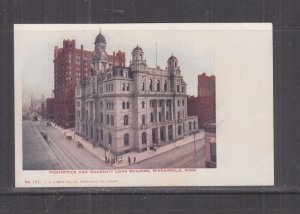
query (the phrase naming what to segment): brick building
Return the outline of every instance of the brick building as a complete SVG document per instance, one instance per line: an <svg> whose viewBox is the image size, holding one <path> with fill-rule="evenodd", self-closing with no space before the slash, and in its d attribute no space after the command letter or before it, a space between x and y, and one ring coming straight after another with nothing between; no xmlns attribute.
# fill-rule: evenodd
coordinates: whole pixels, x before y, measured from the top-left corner
<svg viewBox="0 0 300 214"><path fill-rule="evenodd" d="M198 75L198 97L190 96L187 99L188 106L187 111L188 111L188 115L198 115L198 123L200 127L203 127L204 123L213 122L215 122L216 118L215 92L215 77L214 75L210 76L206 76L205 72L204 74Z"/></svg>
<svg viewBox="0 0 300 214"><path fill-rule="evenodd" d="M215 97L215 76L213 75L210 76L206 76L206 73L202 73L201 75L198 75L198 97L206 97L211 96Z"/></svg>
<svg viewBox="0 0 300 214"><path fill-rule="evenodd" d="M92 52L84 50L82 44L80 49L76 49L76 44L75 40L64 40L62 48L55 47L54 52L54 119L57 124L65 128L74 127L74 92L76 81L77 80L87 76L89 71L92 57Z"/></svg>
<svg viewBox="0 0 300 214"><path fill-rule="evenodd" d="M65 128L74 127L75 121L75 89L76 81L83 79L90 75L92 59L98 56L93 56L93 52L91 51L84 50L83 45L81 45L80 49L77 49L75 40L64 40L62 48L55 47L54 52L54 119L57 124ZM125 66L125 53L120 51L116 53L114 51L113 55L108 55L107 58L108 58L107 62L110 67L117 65Z"/></svg>
<svg viewBox="0 0 300 214"><path fill-rule="evenodd" d="M200 97L188 96L187 100L188 106L187 111L188 109L188 115L190 116L194 115L198 115L198 123L200 127L202 127L204 123L211 122L215 122L215 97L209 96L204 97Z"/></svg>

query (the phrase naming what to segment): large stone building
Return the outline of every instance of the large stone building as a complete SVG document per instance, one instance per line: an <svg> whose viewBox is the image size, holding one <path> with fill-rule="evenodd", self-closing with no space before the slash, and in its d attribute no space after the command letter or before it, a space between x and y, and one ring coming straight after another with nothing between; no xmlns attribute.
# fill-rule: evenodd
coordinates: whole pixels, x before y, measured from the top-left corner
<svg viewBox="0 0 300 214"><path fill-rule="evenodd" d="M80 49L76 49L76 40L64 40L62 48L55 47L54 52L54 115L55 115L54 119L57 124L65 128L75 127L75 107L74 109L75 97L74 99L76 81L86 78L90 73L92 59L95 59L96 56L93 56L93 52L91 51L84 50L83 45L81 45ZM125 64L125 53L120 51L107 56L107 63L111 66L119 65L124 66Z"/></svg>
<svg viewBox="0 0 300 214"><path fill-rule="evenodd" d="M156 144L162 145L172 142L198 130L198 124L197 116L187 117L187 104L186 83L183 79L177 58L172 55L167 61L167 69L151 68L147 66L142 47L136 46L132 52L132 58L128 67L125 67L125 64L112 66L108 64L108 55L106 51L106 41L104 37L101 33L95 38L95 48L92 61L92 75L84 80L78 81L76 88L76 132L81 135L86 137L94 146L100 146L110 150L113 154L118 155L132 151L142 151Z"/></svg>

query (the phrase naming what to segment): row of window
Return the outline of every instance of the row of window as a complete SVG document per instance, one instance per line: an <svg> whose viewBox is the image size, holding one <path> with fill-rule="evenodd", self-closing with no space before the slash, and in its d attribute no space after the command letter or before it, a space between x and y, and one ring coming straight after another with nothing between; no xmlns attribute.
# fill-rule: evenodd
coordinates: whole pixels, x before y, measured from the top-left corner
<svg viewBox="0 0 300 214"><path fill-rule="evenodd" d="M193 130L192 129L196 130L196 123L194 120L193 125L193 129L192 126L192 122L189 122L189 131ZM178 135L181 135L182 133L182 128L180 124L178 127ZM183 132L185 132L185 124L183 124Z"/></svg>
<svg viewBox="0 0 300 214"><path fill-rule="evenodd" d="M149 103L150 107L156 107L156 105L157 101L155 100L150 100ZM161 107L164 105L165 100L159 100L158 102L158 106ZM166 100L166 106L169 107L171 103L172 102L168 100L167 102Z"/></svg>
<svg viewBox="0 0 300 214"><path fill-rule="evenodd" d="M106 125L109 125L114 126L114 116L112 115L108 115L107 113L106 118ZM100 113L100 123L103 124L103 122L104 118L103 113Z"/></svg>
<svg viewBox="0 0 300 214"><path fill-rule="evenodd" d="M167 120L171 119L169 120L173 119L171 117L171 113L170 115L168 111L167 111L165 116L165 120L169 121ZM158 115L158 121L161 122L162 120L162 112L159 112ZM150 113L150 121L152 122L156 121L154 119L154 114L152 113Z"/></svg>
<svg viewBox="0 0 300 214"><path fill-rule="evenodd" d="M122 102L122 109L129 109L130 108L130 104L128 100L127 104L126 102Z"/></svg>
<svg viewBox="0 0 300 214"><path fill-rule="evenodd" d="M149 79L149 89L147 90L152 91L154 90L153 84L153 80L151 79ZM155 81L157 82L156 85L156 91L159 91L157 92L161 91L161 87L160 80ZM165 80L163 90L166 92L168 89L168 85L167 80ZM141 91L145 91L145 82L141 82Z"/></svg>
<svg viewBox="0 0 300 214"><path fill-rule="evenodd" d="M180 106L180 104L183 106L185 105L184 99L182 99L180 103L180 101L181 100L177 100L177 106Z"/></svg>
<svg viewBox="0 0 300 214"><path fill-rule="evenodd" d="M114 108L114 103L112 102L106 102L107 107L106 105L107 109L108 110L113 110ZM102 103L102 102L101 101L101 103Z"/></svg>
<svg viewBox="0 0 300 214"><path fill-rule="evenodd" d="M124 133L123 140L124 146L128 146L130 144L130 140L129 135L127 132L125 135ZM96 140L98 141L99 139L101 140L105 139L104 138L103 130L101 129L99 130L97 130ZM141 136L142 142L142 144L146 144L147 142L147 136L146 132L143 132ZM108 144L112 145L112 136L110 132L108 134Z"/></svg>
<svg viewBox="0 0 300 214"><path fill-rule="evenodd" d="M122 91L129 91L130 89L130 87L129 83L123 83L122 86Z"/></svg>

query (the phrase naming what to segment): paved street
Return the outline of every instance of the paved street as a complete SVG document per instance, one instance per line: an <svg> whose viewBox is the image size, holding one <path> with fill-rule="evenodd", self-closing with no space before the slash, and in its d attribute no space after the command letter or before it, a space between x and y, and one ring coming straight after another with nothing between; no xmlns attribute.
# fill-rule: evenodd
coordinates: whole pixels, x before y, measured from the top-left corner
<svg viewBox="0 0 300 214"><path fill-rule="evenodd" d="M24 149L23 155L24 165L24 169L39 170L46 169L50 170L51 169L105 169L112 168L101 161L101 160L89 152L84 149L80 148L71 140L69 140L63 135L58 130L51 126L46 126L46 122L34 121L23 121L23 129L24 137L23 141ZM40 134L41 130L42 131L48 134L48 143L44 140ZM39 139L34 141L34 145L32 142L32 139ZM42 146L39 145L42 144L44 149L38 149ZM51 156L53 158L48 158L47 156ZM55 168L51 167L55 165ZM45 166L45 161L47 163Z"/></svg>
<svg viewBox="0 0 300 214"><path fill-rule="evenodd" d="M49 147L47 143L39 132L34 123L38 123L39 122L29 121L23 121L23 169L26 170L49 170L62 169L57 158Z"/></svg>
<svg viewBox="0 0 300 214"><path fill-rule="evenodd" d="M195 156L194 143L190 143L185 145L169 151L153 157L135 164L130 165L128 168L201 168L205 167L205 156L204 139L196 141L196 154Z"/></svg>
<svg viewBox="0 0 300 214"><path fill-rule="evenodd" d="M52 126L47 126L46 122L36 121L23 121L23 159L24 169L33 170L67 169L104 169L115 168L106 164L98 157L85 149L78 147L73 140L68 140L63 133L65 131L60 131ZM196 156L192 138L188 138L192 141L184 145L173 148L160 154L154 151L146 151L138 155L147 156L151 157L144 160L137 159L137 163L128 166L118 167L119 168L201 168L205 167L205 159L204 138L196 140ZM48 142L44 140L40 132L45 132L48 136ZM127 156L125 156L123 161L127 161Z"/></svg>

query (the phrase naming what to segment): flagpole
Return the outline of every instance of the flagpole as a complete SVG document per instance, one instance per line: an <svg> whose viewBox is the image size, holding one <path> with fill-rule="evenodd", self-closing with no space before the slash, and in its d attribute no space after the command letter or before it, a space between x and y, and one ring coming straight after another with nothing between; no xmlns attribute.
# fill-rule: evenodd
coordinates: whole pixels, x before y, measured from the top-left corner
<svg viewBox="0 0 300 214"><path fill-rule="evenodd" d="M157 67L157 40L156 42L156 69Z"/></svg>

